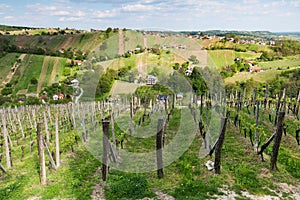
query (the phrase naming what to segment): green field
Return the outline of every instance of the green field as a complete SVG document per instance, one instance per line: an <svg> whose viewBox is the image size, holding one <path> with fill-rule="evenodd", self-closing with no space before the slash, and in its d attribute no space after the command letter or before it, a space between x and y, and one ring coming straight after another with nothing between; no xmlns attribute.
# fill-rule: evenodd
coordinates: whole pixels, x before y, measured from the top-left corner
<svg viewBox="0 0 300 200"><path fill-rule="evenodd" d="M284 58L283 60L279 60L266 62L259 62L258 65L263 69L267 69L276 68L274 69L283 68L288 68L296 67L300 66L300 57L299 55L294 57Z"/></svg>
<svg viewBox="0 0 300 200"><path fill-rule="evenodd" d="M234 64L234 60L236 55L235 56L235 51L231 50L209 50L208 53L208 66L213 67L220 68L224 66L228 66L229 65Z"/></svg>
<svg viewBox="0 0 300 200"><path fill-rule="evenodd" d="M16 38L15 45L19 46L30 47L39 47L48 50L52 51L56 51L62 48L65 49L70 49L68 48L76 49L80 49L80 50L85 52L87 51L91 51L103 41L103 39L101 33L84 33L86 34L62 35L53 35L55 36L47 35L21 35L15 36Z"/></svg>
<svg viewBox="0 0 300 200"><path fill-rule="evenodd" d="M16 93L21 90L27 90L28 87L32 78L36 78L38 80L41 73L44 57L45 56L37 55L27 55L24 59L22 63L16 72L12 80L12 82L17 82L15 86L15 93ZM31 89L32 93L34 90L35 89Z"/></svg>
<svg viewBox="0 0 300 200"><path fill-rule="evenodd" d="M49 86L53 84L55 82L57 82L62 79L61 78L63 75L64 67L66 63L67 59L66 58L52 57L47 56L46 58L45 56L43 67L43 69L45 65L46 70L44 74L45 74L45 77L41 79L41 75L40 78L40 82L42 82L42 87Z"/></svg>
<svg viewBox="0 0 300 200"><path fill-rule="evenodd" d="M3 82L11 70L11 68L18 59L20 55L19 53L9 53L4 56L5 57L0 58L0 83L2 83L2 80Z"/></svg>
<svg viewBox="0 0 300 200"><path fill-rule="evenodd" d="M139 86L136 84L123 81L115 81L110 92L111 95L113 96L123 94L133 94L137 88Z"/></svg>
<svg viewBox="0 0 300 200"><path fill-rule="evenodd" d="M142 34L135 31L127 30L128 31L123 31L124 44L124 48L125 52L129 50L134 50L137 46L138 45L145 47L144 44L144 38Z"/></svg>
<svg viewBox="0 0 300 200"><path fill-rule="evenodd" d="M281 73L282 71L277 70L273 69L272 70L268 70L263 72L258 73L242 72L236 73L234 76L230 77L229 77L224 80L226 84L231 83L235 83L236 81L241 82L241 81L245 81L252 78L256 81L260 82L264 82L269 81L275 78L276 76L277 75Z"/></svg>
<svg viewBox="0 0 300 200"><path fill-rule="evenodd" d="M235 52L235 57L237 57L249 60L253 60L259 57L260 57L261 53L249 52Z"/></svg>

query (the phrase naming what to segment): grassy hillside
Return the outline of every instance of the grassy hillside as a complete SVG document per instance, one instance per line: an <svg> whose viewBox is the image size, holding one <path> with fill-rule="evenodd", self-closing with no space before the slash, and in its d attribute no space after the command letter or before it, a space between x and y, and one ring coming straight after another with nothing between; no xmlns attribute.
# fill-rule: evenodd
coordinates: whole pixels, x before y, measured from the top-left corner
<svg viewBox="0 0 300 200"><path fill-rule="evenodd" d="M221 67L230 65L234 63L234 60L236 56L235 51L231 50L209 50L208 53L208 66L214 66L218 68L222 68Z"/></svg>
<svg viewBox="0 0 300 200"><path fill-rule="evenodd" d="M82 51L90 51L98 45L100 44L103 39L102 37L103 35L99 33L87 33L83 34L78 34L70 35L72 34L64 35L55 35L51 36L47 35L24 35L26 36L20 35L16 36L15 43L16 46L31 47L38 47L49 50L54 51L61 49L61 48L66 49L72 48L73 49L79 49Z"/></svg>
<svg viewBox="0 0 300 200"><path fill-rule="evenodd" d="M252 78L256 81L260 82L264 82L272 80L276 77L276 75L280 74L283 71L273 70L269 70L262 72L258 73L242 72L236 73L234 76L230 77L229 77L224 80L226 84L231 83L235 83L236 81L241 82L241 81L245 81Z"/></svg>
<svg viewBox="0 0 300 200"><path fill-rule="evenodd" d="M64 58L54 57L38 55L26 55L24 59L15 73L10 83L13 85L13 94L17 94L36 93L40 92L43 87L48 86L63 79L64 67L68 59ZM36 84L31 83L33 78L39 82Z"/></svg>
<svg viewBox="0 0 300 200"><path fill-rule="evenodd" d="M276 69L280 68L282 69L287 68L291 68L300 66L300 55L296 55L298 56L287 57L281 60L278 60L266 62L259 62L258 65L263 69L269 69L273 68Z"/></svg>
<svg viewBox="0 0 300 200"><path fill-rule="evenodd" d="M5 57L0 58L0 86L3 80L4 81L7 76L11 70L11 69L14 64L18 59L20 55L19 53L9 53L4 56Z"/></svg>

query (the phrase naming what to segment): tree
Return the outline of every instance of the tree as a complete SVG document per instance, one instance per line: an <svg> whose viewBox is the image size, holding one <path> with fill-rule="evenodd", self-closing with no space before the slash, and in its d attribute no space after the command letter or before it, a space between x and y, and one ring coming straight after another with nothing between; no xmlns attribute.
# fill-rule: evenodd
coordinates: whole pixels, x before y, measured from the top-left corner
<svg viewBox="0 0 300 200"><path fill-rule="evenodd" d="M38 82L38 80L37 79L33 77L30 81L30 82L32 85L36 85Z"/></svg>
<svg viewBox="0 0 300 200"><path fill-rule="evenodd" d="M154 76L158 76L160 73L160 69L158 67L154 67L150 73L149 74Z"/></svg>
<svg viewBox="0 0 300 200"><path fill-rule="evenodd" d="M191 55L189 59L187 59L193 63L191 64L199 64L199 61L195 55Z"/></svg>

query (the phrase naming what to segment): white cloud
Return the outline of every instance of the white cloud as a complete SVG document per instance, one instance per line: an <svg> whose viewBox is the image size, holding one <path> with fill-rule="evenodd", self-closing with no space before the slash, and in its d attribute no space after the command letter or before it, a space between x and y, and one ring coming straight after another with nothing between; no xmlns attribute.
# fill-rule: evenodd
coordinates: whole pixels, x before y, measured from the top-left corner
<svg viewBox="0 0 300 200"><path fill-rule="evenodd" d="M132 12L136 12L151 11L159 9L159 7L156 7L152 5L146 5L139 3L135 4L133 4L123 5L122 8L123 11Z"/></svg>
<svg viewBox="0 0 300 200"><path fill-rule="evenodd" d="M11 20L16 18L13 16L5 16L4 19L7 20Z"/></svg>
<svg viewBox="0 0 300 200"><path fill-rule="evenodd" d="M64 16L72 14L68 11L60 10L59 10L57 11L56 11L52 13L51 14L51 15L56 16Z"/></svg>
<svg viewBox="0 0 300 200"><path fill-rule="evenodd" d="M11 6L6 4L0 4L0 9L3 10L11 9Z"/></svg>
<svg viewBox="0 0 300 200"><path fill-rule="evenodd" d="M110 18L116 16L117 12L118 11L114 9L112 10L96 11L94 13L94 17L97 18L102 18L100 19L105 18Z"/></svg>
<svg viewBox="0 0 300 200"><path fill-rule="evenodd" d="M82 19L78 17L62 17L58 19L60 20L58 21L63 22L70 22L79 21Z"/></svg>

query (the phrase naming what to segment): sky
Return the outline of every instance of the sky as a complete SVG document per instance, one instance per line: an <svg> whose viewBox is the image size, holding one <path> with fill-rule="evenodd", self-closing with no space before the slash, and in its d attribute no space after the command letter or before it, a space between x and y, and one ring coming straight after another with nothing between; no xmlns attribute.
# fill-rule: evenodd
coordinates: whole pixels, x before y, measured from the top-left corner
<svg viewBox="0 0 300 200"><path fill-rule="evenodd" d="M170 30L174 31L185 30L191 31L216 30L263 30L277 32L300 31L300 0L233 0L229 1L223 0L125 0L41 0L0 0L0 24L39 27L52 27L84 29L105 29L108 27L113 27L134 29L161 30Z"/></svg>

